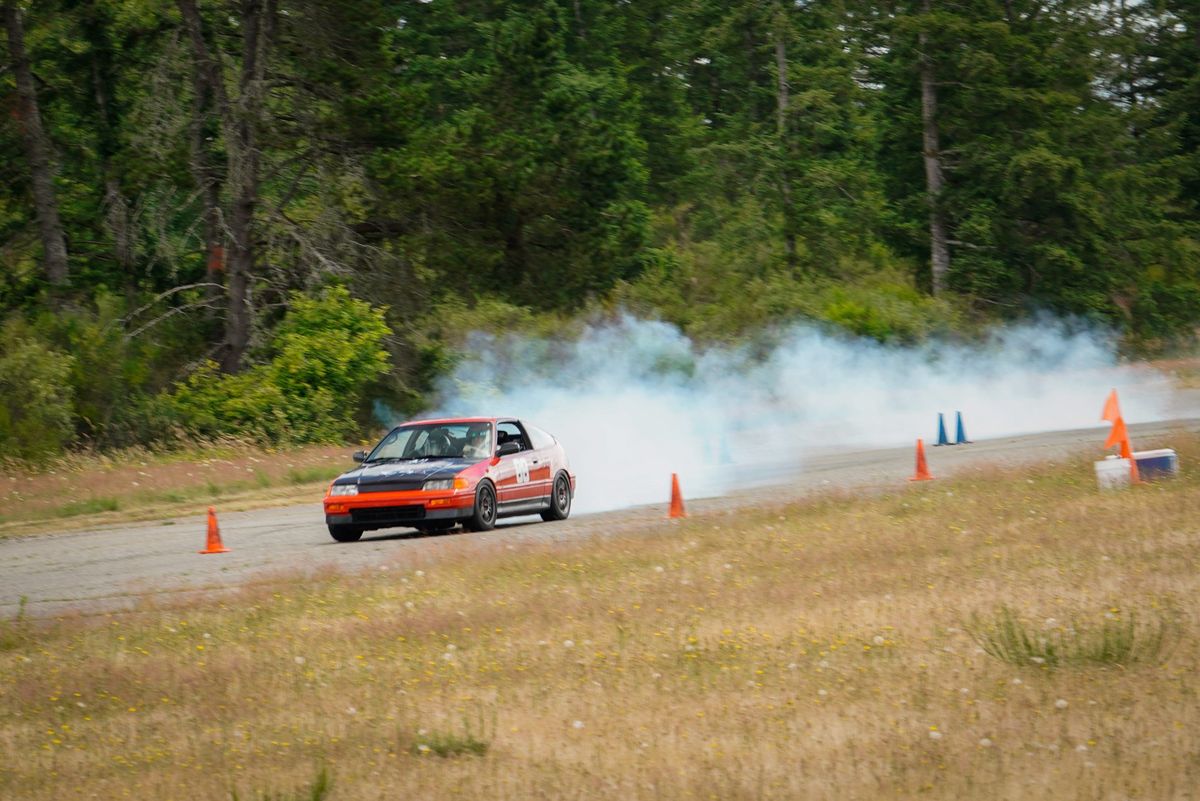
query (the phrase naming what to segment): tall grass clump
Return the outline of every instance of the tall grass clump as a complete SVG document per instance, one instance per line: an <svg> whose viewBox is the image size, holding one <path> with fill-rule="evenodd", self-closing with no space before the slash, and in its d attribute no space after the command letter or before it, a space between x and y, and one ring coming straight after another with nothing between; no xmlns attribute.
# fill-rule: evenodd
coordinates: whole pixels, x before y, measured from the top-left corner
<svg viewBox="0 0 1200 801"><path fill-rule="evenodd" d="M1098 625L1083 623L1062 624L1051 618L1041 628L1023 619L1008 606L1002 605L990 617L974 614L966 629L985 652L996 659L1018 666L1041 666L1049 668L1073 666L1122 666L1157 660L1178 637L1179 629L1176 620L1167 613L1157 612L1148 621L1132 611L1122 616L1117 609L1108 611Z"/></svg>
<svg viewBox="0 0 1200 801"><path fill-rule="evenodd" d="M326 768L322 767L312 782L306 787L289 792L269 792L259 793L254 797L254 801L326 801L332 789L332 777ZM231 790L230 795L231 801L240 801L240 797L236 790Z"/></svg>
<svg viewBox="0 0 1200 801"><path fill-rule="evenodd" d="M462 733L454 732L421 730L414 739L409 750L413 754L419 756L433 755L446 758L457 756L484 756L490 748L489 740L485 739L487 726L482 724L480 736L475 735L468 719L464 718Z"/></svg>
<svg viewBox="0 0 1200 801"><path fill-rule="evenodd" d="M16 615L10 620L0 620L0 652L16 650L29 644L32 638L28 619L26 615L28 600L27 596L21 596L19 600Z"/></svg>

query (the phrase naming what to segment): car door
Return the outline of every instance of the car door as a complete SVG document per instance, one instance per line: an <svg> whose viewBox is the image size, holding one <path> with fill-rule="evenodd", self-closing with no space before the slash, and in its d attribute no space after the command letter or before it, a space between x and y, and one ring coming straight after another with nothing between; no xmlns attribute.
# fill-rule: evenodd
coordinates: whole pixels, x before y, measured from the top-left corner
<svg viewBox="0 0 1200 801"><path fill-rule="evenodd" d="M510 511L517 507L530 506L532 511L548 491L543 488L544 481L540 477L544 470L541 459L531 446L528 436L517 421L509 420L497 422L497 447L507 442L517 442L520 448L518 452L501 457L496 473L497 495L502 508L508 506Z"/></svg>
<svg viewBox="0 0 1200 801"><path fill-rule="evenodd" d="M530 483L534 486L530 496L548 499L552 491L555 466L553 460L554 449L556 442L552 436L526 421L521 421L521 425L532 447L530 458L531 468Z"/></svg>

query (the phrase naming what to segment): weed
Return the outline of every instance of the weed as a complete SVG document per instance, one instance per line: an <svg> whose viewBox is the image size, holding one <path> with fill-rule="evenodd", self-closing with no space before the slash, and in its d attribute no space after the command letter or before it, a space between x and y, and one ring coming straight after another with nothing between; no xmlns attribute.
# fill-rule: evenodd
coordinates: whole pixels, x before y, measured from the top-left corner
<svg viewBox="0 0 1200 801"><path fill-rule="evenodd" d="M332 790L332 779L326 768L322 767L318 772L312 783L306 787L292 792L264 792L256 795L257 801L325 801ZM234 790L230 792L231 801L240 801L240 795Z"/></svg>
<svg viewBox="0 0 1200 801"><path fill-rule="evenodd" d="M28 600L27 596L22 595L19 600L17 613L11 621L0 621L0 652L15 650L26 645L29 638L29 626L26 611Z"/></svg>
<svg viewBox="0 0 1200 801"><path fill-rule="evenodd" d="M490 746L489 741L476 736L473 732L469 721L464 718L462 733L430 731L418 734L409 750L414 754L420 756L431 754L442 757L451 757L463 755L482 756L486 754Z"/></svg>
<svg viewBox="0 0 1200 801"><path fill-rule="evenodd" d="M965 628L985 652L1002 661L1021 666L1035 665L1050 668L1087 665L1112 666L1155 661L1178 634L1178 627L1173 617L1160 613L1149 623L1140 622L1136 611L1122 616L1118 610L1109 610L1099 625L1080 623L1061 624L1053 620L1041 628L1023 620L1008 606L1000 606L990 620L974 614Z"/></svg>

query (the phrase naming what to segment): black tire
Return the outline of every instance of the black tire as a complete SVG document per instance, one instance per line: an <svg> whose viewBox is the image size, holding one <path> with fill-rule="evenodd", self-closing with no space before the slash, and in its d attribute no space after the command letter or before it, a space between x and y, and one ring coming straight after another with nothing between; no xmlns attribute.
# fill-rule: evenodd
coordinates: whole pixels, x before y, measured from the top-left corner
<svg viewBox="0 0 1200 801"><path fill-rule="evenodd" d="M480 483L476 494L474 514L464 522L464 526L467 530L476 532L491 531L495 526L497 515L497 504L494 486L488 480Z"/></svg>
<svg viewBox="0 0 1200 801"><path fill-rule="evenodd" d="M550 499L551 503L549 510L541 512L541 516L544 521L559 521L567 519L570 513L572 502L572 493L569 479L565 473L559 473L554 482Z"/></svg>
<svg viewBox="0 0 1200 801"><path fill-rule="evenodd" d="M359 541L365 530L359 527L344 525L331 525L328 526L331 537L338 542L344 543L355 542Z"/></svg>

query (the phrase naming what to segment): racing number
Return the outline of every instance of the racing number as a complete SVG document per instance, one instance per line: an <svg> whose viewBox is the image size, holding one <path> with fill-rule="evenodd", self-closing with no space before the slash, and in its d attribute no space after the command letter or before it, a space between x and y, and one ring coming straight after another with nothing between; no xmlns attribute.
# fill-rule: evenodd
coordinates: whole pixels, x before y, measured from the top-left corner
<svg viewBox="0 0 1200 801"><path fill-rule="evenodd" d="M513 463L516 473L516 480L518 484L524 484L530 482L530 465L527 459L521 458L513 459Z"/></svg>

